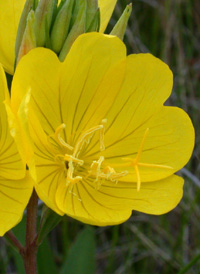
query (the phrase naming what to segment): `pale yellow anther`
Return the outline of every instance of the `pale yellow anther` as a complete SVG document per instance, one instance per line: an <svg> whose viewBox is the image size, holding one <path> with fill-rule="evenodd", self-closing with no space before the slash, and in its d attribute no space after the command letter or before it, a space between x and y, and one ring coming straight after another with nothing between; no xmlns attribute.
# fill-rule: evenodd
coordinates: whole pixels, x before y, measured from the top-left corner
<svg viewBox="0 0 200 274"><path fill-rule="evenodd" d="M95 175L98 179L98 176L101 172L101 165L104 160L104 157L102 156L101 155L98 161L93 161L93 163L91 165L91 171L90 169L89 173Z"/></svg>
<svg viewBox="0 0 200 274"><path fill-rule="evenodd" d="M55 139L59 144L68 149L72 151L74 148L68 144L62 139L61 134L60 134L63 129L65 129L66 125L64 123L59 126L57 128L55 132Z"/></svg>
<svg viewBox="0 0 200 274"><path fill-rule="evenodd" d="M79 138L76 144L74 149L73 156L76 157L78 156L84 144L90 141L90 139L95 132L103 128L103 125L99 125L97 126L92 128L84 132Z"/></svg>
<svg viewBox="0 0 200 274"><path fill-rule="evenodd" d="M101 155L98 161L93 161L92 166L91 164L91 169L88 176L92 176L96 177L95 182L97 183L96 187L97 191L100 187L101 185L101 180L109 180L113 182L117 182L118 179L127 175L129 173L126 171L118 173L112 167L108 166L106 166L102 171L101 168L102 162L104 161L104 157L102 156Z"/></svg>
<svg viewBox="0 0 200 274"><path fill-rule="evenodd" d="M78 176L74 177L74 164L80 165L84 165L84 161L78 158L79 155L84 145L85 144L89 143L93 135L96 131L99 131L100 137L99 136L100 142L100 151L105 150L104 141L105 124L107 123L107 119L103 119L100 125L94 127L87 130L81 134L76 143L74 147L74 148L66 143L62 138L60 132L66 127L65 124L61 124L56 130L54 136L55 142L56 140L59 144L72 151L72 155L68 154L60 155L61 154L56 155L55 159L60 159L67 162L67 173L66 184L69 185L70 183L74 184L82 180L82 176ZM95 180L99 186L101 183L101 181L99 181L99 178L114 181L118 178L122 176L126 173L117 173L111 168L105 169L106 173L101 171L101 165L104 160L104 156L100 156L99 160L95 161L91 164L91 168L89 172L89 175L84 178L86 178L89 176L95 176L96 178Z"/></svg>
<svg viewBox="0 0 200 274"><path fill-rule="evenodd" d="M71 161L80 165L83 165L84 163L84 161L74 157L71 155L65 154L63 158L64 158L65 161L71 162Z"/></svg>
<svg viewBox="0 0 200 274"><path fill-rule="evenodd" d="M69 161L68 166L69 166L67 174L66 182L66 186L68 186L70 183L75 184L79 182L81 179L82 181L82 177L80 176L73 177L74 169L73 162L71 161L73 160Z"/></svg>
<svg viewBox="0 0 200 274"><path fill-rule="evenodd" d="M105 126L107 122L107 119L103 119L101 123L103 126L103 127L100 131L100 138L99 136L100 140L100 151L106 150L105 149L104 140Z"/></svg>

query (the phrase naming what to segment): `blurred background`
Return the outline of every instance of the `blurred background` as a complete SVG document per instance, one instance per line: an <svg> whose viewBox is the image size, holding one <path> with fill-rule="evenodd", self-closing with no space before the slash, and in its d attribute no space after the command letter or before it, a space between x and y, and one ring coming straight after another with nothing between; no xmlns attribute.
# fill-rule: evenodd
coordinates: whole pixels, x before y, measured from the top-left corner
<svg viewBox="0 0 200 274"><path fill-rule="evenodd" d="M196 146L190 163L179 172L185 179L184 196L178 207L171 212L162 216L152 216L134 212L131 218L125 223L118 226L101 228L86 226L65 216L59 225L50 233L47 240L40 247L38 259L39 274L152 274L165 274L182 273L195 274L200 273L200 145L200 11L200 0L133 0L133 10L125 37L125 41L129 53L149 52L158 57L168 64L174 73L174 86L172 95L167 104L181 107L190 115L196 130ZM24 274L23 266L20 256L1 239L0 244L0 274L11 273ZM111 30L125 7L131 1L125 0L119 0L107 32ZM13 230L23 243L23 234L25 222L24 221Z"/></svg>

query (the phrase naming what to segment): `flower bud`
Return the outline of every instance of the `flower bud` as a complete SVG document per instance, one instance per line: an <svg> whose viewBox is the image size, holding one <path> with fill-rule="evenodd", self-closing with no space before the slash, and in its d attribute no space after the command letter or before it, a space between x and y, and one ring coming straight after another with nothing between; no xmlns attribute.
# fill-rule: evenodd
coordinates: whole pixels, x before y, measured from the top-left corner
<svg viewBox="0 0 200 274"><path fill-rule="evenodd" d="M17 36L16 40L15 49L15 53L17 57L18 55L19 49L21 45L25 30L26 29L27 19L28 16L30 11L34 8L35 1L33 0L27 0L24 7L20 20L18 28Z"/></svg>
<svg viewBox="0 0 200 274"><path fill-rule="evenodd" d="M65 58L71 47L71 46L77 37L82 34L85 33L86 25L86 18L87 4L87 0L76 0L76 4L74 10L73 16L72 19L72 27L65 41L62 49L59 55L59 59L63 62Z"/></svg>
<svg viewBox="0 0 200 274"><path fill-rule="evenodd" d="M99 13L98 8L98 1L96 0L87 0L87 4L86 19L86 32L90 27L91 25L94 20L95 16L96 18L97 10Z"/></svg>
<svg viewBox="0 0 200 274"><path fill-rule="evenodd" d="M74 0L69 0L65 2L59 10L55 19L55 22L54 22L51 34L51 47L54 52L59 53L62 48L63 44L66 39L69 30L72 14L72 9L74 4Z"/></svg>
<svg viewBox="0 0 200 274"><path fill-rule="evenodd" d="M130 5L127 5L123 13L118 21L114 27L110 34L113 35L117 36L118 37L122 40L123 40L127 25L129 19L132 11L132 4L128 4Z"/></svg>
<svg viewBox="0 0 200 274"><path fill-rule="evenodd" d="M35 26L36 42L38 47L43 46L45 46L48 38L49 36L49 32L51 25L52 19L57 7L57 0L40 0L37 7L35 11Z"/></svg>
<svg viewBox="0 0 200 274"><path fill-rule="evenodd" d="M32 49L36 47L36 40L34 28L35 24L35 15L33 10L31 10L28 15L26 26L22 39L21 44L19 49L18 54L16 58L16 63L18 63L20 59Z"/></svg>

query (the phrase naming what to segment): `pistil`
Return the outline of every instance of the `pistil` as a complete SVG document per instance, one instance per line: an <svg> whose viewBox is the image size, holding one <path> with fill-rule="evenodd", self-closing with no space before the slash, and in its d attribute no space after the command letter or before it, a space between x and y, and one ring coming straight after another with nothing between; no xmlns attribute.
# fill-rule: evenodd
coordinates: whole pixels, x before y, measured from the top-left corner
<svg viewBox="0 0 200 274"><path fill-rule="evenodd" d="M139 191L141 187L141 178L139 168L140 166L143 167L157 168L168 169L173 169L172 167L165 165L153 164L147 163L143 163L139 162L141 157L141 156L144 146L149 130L149 128L147 128L144 134L143 138L139 147L139 149L136 158L122 158L123 161L126 161L126 163L120 164L114 164L111 166L116 167L133 167L135 171L137 180L137 191Z"/></svg>

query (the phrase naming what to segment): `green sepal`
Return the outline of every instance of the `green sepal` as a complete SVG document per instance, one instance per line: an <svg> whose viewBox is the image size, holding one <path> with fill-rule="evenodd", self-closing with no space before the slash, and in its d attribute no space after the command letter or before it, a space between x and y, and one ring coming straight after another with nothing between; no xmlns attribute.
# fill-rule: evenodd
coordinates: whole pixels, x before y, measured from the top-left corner
<svg viewBox="0 0 200 274"><path fill-rule="evenodd" d="M37 7L35 11L35 29L36 37L37 47L40 47L45 46L48 34L50 30L53 16L57 7L57 0L40 0ZM48 28L46 27L47 25L48 27Z"/></svg>
<svg viewBox="0 0 200 274"><path fill-rule="evenodd" d="M59 55L59 57L60 61L64 61L65 58L71 47L73 43L79 35L85 33L86 18L87 4L87 0L77 0L73 15L72 20L72 27L65 41L62 49ZM75 16L76 14L76 18Z"/></svg>
<svg viewBox="0 0 200 274"><path fill-rule="evenodd" d="M61 50L68 33L70 25L72 13L72 9L74 4L74 0L69 0L65 2L64 2L55 19L55 22L54 22L51 34L51 42L52 50L57 53L59 53Z"/></svg>
<svg viewBox="0 0 200 274"><path fill-rule="evenodd" d="M98 8L94 16L92 21L91 22L91 23L87 29L86 27L86 32L92 32L94 31L99 32L100 26L100 9Z"/></svg>
<svg viewBox="0 0 200 274"><path fill-rule="evenodd" d="M91 28L89 27L93 24L91 23L94 22L94 19L96 16L98 8L98 1L96 0L87 0L87 5L86 20L86 30L89 29Z"/></svg>
<svg viewBox="0 0 200 274"><path fill-rule="evenodd" d="M37 244L40 245L45 238L60 221L62 220L63 216L61 216L57 214L49 208L45 206L43 208L43 214L42 212L40 227L38 233Z"/></svg>
<svg viewBox="0 0 200 274"><path fill-rule="evenodd" d="M26 27L27 23L27 19L29 12L33 9L35 4L35 0L27 0L24 7L19 23L18 28L17 36L15 46L15 56L18 56L19 51L24 34Z"/></svg>
<svg viewBox="0 0 200 274"><path fill-rule="evenodd" d="M113 35L117 36L118 37L122 40L123 40L124 36L127 26L128 21L130 17L132 10L132 4L128 4L130 5L127 5L123 13L118 21L114 27L110 34Z"/></svg>
<svg viewBox="0 0 200 274"><path fill-rule="evenodd" d="M35 23L35 14L33 10L31 10L28 15L27 20L26 28L25 29L22 40L20 46L18 54L16 57L16 65L20 60L20 59L32 49L36 47L36 40L34 27Z"/></svg>

